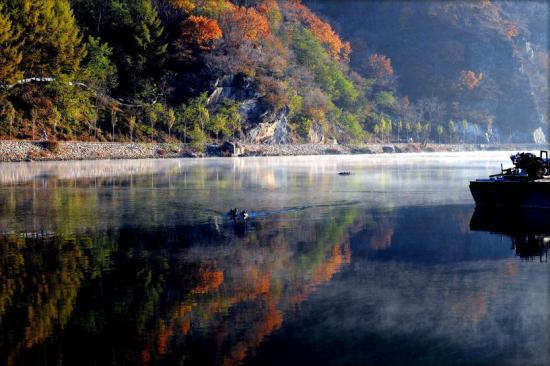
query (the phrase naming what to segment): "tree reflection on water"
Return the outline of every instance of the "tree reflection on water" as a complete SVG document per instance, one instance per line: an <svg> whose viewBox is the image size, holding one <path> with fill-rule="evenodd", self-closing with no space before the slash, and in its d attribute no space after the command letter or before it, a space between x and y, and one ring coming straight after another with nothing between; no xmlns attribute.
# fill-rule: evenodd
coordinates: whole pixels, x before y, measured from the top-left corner
<svg viewBox="0 0 550 366"><path fill-rule="evenodd" d="M547 364L550 354L539 351L548 341L548 304L548 266L538 261L546 258L549 234L530 226L534 220L485 215L479 228L465 180L493 167L480 161L460 167L444 159L376 160L361 159L234 160L146 162L90 163L60 164L10 165L7 174L0 175L0 364L15 365L193 364L198 365L275 364L426 364L449 364L460 357L488 364ZM251 220L233 222L224 212L234 206L250 209ZM342 170L353 170L355 174L344 178L336 174ZM536 259L528 263L521 258Z"/></svg>
<svg viewBox="0 0 550 366"><path fill-rule="evenodd" d="M41 362L54 363L62 359L66 362L112 363L117 360L145 364L158 361L189 359L199 363L238 364L258 346L264 338L280 327L285 316L289 316L318 286L328 281L344 266L350 263L349 232L357 218L357 212L353 210L323 222L303 225L300 232L286 229L284 223L265 221L253 224L245 237L234 236L229 219L221 227L211 224L189 226L145 228L125 227L111 230L62 235L0 235L1 256L0 273L0 328L3 335L0 351L3 363L12 364ZM81 343L83 339L95 345L93 353ZM295 219L303 220L304 213Z"/></svg>

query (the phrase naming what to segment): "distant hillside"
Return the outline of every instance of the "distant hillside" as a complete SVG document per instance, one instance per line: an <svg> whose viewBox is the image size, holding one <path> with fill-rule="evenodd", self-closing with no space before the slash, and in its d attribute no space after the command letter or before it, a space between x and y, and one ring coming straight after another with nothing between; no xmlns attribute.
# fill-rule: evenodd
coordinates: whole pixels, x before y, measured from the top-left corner
<svg viewBox="0 0 550 366"><path fill-rule="evenodd" d="M408 97L411 103L410 119L422 118L448 120L452 118L477 123L483 128L492 127L502 140L529 140L534 130L541 126L548 136L549 99L548 88L549 66L549 4L541 1L376 1L357 1L351 0L335 1L307 0L306 4L331 21L342 36L350 40L354 50L351 61L353 67L362 70L371 54L382 53L390 58L395 71L398 94Z"/></svg>
<svg viewBox="0 0 550 366"><path fill-rule="evenodd" d="M250 142L281 143L313 142L318 143L413 140L420 142L463 142L532 141L534 129L548 130L548 35L545 30L549 9L540 2L448 2L334 1L241 0L0 0L0 138L117 141L185 141L202 150L206 143L235 138Z"/></svg>

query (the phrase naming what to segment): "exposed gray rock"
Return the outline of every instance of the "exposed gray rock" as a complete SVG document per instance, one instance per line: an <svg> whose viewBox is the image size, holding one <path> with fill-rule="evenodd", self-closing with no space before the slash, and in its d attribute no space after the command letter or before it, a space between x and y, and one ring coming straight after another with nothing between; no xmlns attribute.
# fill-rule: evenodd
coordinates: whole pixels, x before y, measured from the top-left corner
<svg viewBox="0 0 550 366"><path fill-rule="evenodd" d="M310 131L309 138L309 142L311 143L315 143L324 144L325 142L325 137L322 130L322 126L320 126L316 124Z"/></svg>
<svg viewBox="0 0 550 366"><path fill-rule="evenodd" d="M284 108L276 113L267 113L262 117L262 121L245 133L245 141L251 143L283 144L289 144L288 113L288 108Z"/></svg>

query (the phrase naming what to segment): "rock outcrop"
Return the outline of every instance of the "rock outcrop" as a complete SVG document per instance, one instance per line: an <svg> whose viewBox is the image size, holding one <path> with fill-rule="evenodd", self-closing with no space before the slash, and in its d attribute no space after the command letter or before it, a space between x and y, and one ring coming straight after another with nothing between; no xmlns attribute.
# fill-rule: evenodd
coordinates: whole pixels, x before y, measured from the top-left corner
<svg viewBox="0 0 550 366"><path fill-rule="evenodd" d="M242 124L243 134L241 140L251 143L260 143L285 144L290 142L288 123L288 118L289 110L285 107L278 111L274 111L272 107L264 100L264 95L260 92L257 84L254 79L241 74L224 77L217 81L209 98L209 104L211 109L215 111L224 101L230 99L240 103L239 112L244 123Z"/></svg>

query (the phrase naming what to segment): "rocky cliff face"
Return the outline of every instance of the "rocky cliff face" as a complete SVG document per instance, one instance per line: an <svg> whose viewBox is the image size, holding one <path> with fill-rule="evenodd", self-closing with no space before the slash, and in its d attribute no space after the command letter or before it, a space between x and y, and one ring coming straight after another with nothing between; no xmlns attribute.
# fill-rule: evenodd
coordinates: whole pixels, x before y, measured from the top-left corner
<svg viewBox="0 0 550 366"><path fill-rule="evenodd" d="M240 74L236 75L226 76L216 82L209 98L209 104L211 109L215 110L220 104L229 99L239 102L241 104L240 109L241 118L244 122L241 140L250 143L260 143L285 144L290 142L288 119L289 112L288 108L283 108L275 112L263 99L264 96L260 93L257 84L253 79Z"/></svg>

